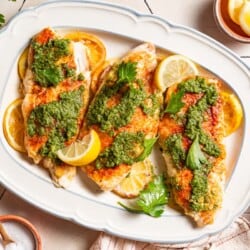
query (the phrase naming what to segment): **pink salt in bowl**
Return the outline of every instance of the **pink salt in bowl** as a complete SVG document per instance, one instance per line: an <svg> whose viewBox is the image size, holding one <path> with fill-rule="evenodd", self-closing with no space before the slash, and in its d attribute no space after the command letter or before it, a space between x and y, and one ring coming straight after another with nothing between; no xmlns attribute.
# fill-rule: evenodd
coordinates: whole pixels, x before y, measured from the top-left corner
<svg viewBox="0 0 250 250"><path fill-rule="evenodd" d="M3 249L30 250L42 250L42 247L41 238L36 228L29 221L22 217L14 215L3 215L1 216L0 217L0 222L5 232L8 236L13 242L7 243L9 244L4 244L2 239L2 244L1 241L1 235L0 238L0 250L1 248L1 243L3 247Z"/></svg>

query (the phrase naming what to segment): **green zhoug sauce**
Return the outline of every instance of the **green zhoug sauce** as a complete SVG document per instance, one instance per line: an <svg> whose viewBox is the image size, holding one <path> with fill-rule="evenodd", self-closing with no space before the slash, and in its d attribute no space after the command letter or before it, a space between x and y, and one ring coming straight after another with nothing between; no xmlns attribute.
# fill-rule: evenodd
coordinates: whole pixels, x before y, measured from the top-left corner
<svg viewBox="0 0 250 250"><path fill-rule="evenodd" d="M34 74L35 81L43 87L55 86L64 79L71 77L75 77L75 69L71 68L65 63L57 64L56 62L61 58L70 54L69 46L71 42L67 39L51 39L45 44L40 44L34 41L33 41L31 45L34 51L34 56L31 68Z"/></svg>
<svg viewBox="0 0 250 250"><path fill-rule="evenodd" d="M186 158L186 153L182 145L182 135L180 134L174 134L170 136L169 136L165 142L165 145L166 149L170 154L174 163L177 167L181 167L183 165Z"/></svg>
<svg viewBox="0 0 250 250"><path fill-rule="evenodd" d="M123 126L126 126L130 121L137 107L142 107L144 104L144 113L152 113L160 106L157 102L156 97L152 95L148 97L145 91L141 80L136 78L136 63L128 62L113 66L109 73L103 86L96 97L95 97L94 101L90 106L87 115L87 122L89 126L95 124L99 126L103 131L110 132ZM115 96L119 99L119 103L110 107L108 105L108 101ZM147 98L151 99L149 107L144 103Z"/></svg>
<svg viewBox="0 0 250 250"><path fill-rule="evenodd" d="M49 137L45 145L41 148L39 153L43 156L51 158L56 158L56 152L60 149L64 147L64 143L70 139L75 136L78 130L78 119L83 102L83 93L84 89L82 86L77 90L69 92L65 92L61 94L59 100L38 106L34 109L32 111L28 119L27 134L32 137L36 135L41 136L45 135Z"/></svg>
<svg viewBox="0 0 250 250"><path fill-rule="evenodd" d="M197 78L185 81L178 86L178 91L193 93L202 93L203 95L197 102L197 103L189 108L184 118L182 121L185 128L184 135L193 141L198 137L198 143L202 145L201 149L210 157L220 157L220 149L213 139L202 129L202 123L204 120L205 112L216 103L218 96L217 90L212 84L208 84L204 78L197 77ZM191 183L192 189L192 193L190 201L190 207L195 211L204 211L209 206L205 202L207 194L208 196L207 176L212 166L207 158L200 163L200 167L197 169L192 169L194 176ZM184 166L186 158L189 152L185 152L182 146L182 138L181 134L176 134L167 138L165 144L166 148L165 149L171 156L176 167ZM195 155L195 151L191 153Z"/></svg>
<svg viewBox="0 0 250 250"><path fill-rule="evenodd" d="M140 156L144 149L144 145L145 135L141 132L135 133L123 132L119 134L118 134L111 146L104 150L98 157L96 161L96 166L97 168L108 167L114 167L120 164L131 164L137 161L135 160Z"/></svg>
<svg viewBox="0 0 250 250"><path fill-rule="evenodd" d="M106 76L102 87L90 106L86 116L88 125L98 125L102 131L106 132L111 135L115 135L114 131L128 124L134 114L137 107L140 107L146 115L155 115L160 109L160 105L159 96L147 94L144 88L142 80L136 78L137 73L136 71L137 63L133 62L123 62L112 67ZM147 157L150 152L155 141L154 138L146 140L144 133L134 133L122 132L116 136L113 143L100 154L95 163L96 168L108 167L114 167L120 164L131 164ZM113 99L116 103L110 105L109 101Z"/></svg>

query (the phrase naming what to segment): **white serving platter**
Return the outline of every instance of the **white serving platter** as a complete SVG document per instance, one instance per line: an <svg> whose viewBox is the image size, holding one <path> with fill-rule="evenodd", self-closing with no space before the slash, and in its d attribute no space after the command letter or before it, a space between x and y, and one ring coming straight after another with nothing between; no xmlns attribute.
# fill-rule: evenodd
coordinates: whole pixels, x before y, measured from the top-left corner
<svg viewBox="0 0 250 250"><path fill-rule="evenodd" d="M242 62L238 56L218 42L190 28L173 24L159 17L151 15L144 15L124 7L103 2L89 1L52 1L23 11L13 18L6 27L0 31L0 127L0 149L1 155L0 180L2 184L28 202L56 216L73 221L79 224L93 229L105 231L112 234L126 238L149 242L170 243L178 243L192 241L219 232L225 228L250 205L250 173L249 169L250 135L250 83L249 68ZM226 187L223 208L217 213L214 224L201 228L196 228L188 218L167 207L162 217L156 219L146 215L130 214L116 204L120 198L109 192L100 192L97 187L80 172L78 176L69 189L56 189L46 171L35 165L25 157L12 149L8 144L3 134L2 123L4 111L10 102L18 97L18 86L17 61L22 51L28 44L32 36L47 26L60 30L66 30L79 29L96 34L103 40L107 48L108 58L119 57L141 42L146 41L152 42L159 48L185 55L224 80L240 99L244 110L244 120L241 129L225 140L227 148L227 161L229 175ZM155 164L162 164L162 161L156 161Z"/></svg>

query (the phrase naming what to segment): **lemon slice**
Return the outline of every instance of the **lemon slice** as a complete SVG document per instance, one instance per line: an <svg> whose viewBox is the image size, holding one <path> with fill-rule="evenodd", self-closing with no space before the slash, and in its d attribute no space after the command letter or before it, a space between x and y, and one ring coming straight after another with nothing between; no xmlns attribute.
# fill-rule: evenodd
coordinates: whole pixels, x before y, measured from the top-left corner
<svg viewBox="0 0 250 250"><path fill-rule="evenodd" d="M189 59L181 55L172 55L162 60L158 66L157 67L154 77L155 83L158 88L162 91L164 92L167 88L176 83L178 83L188 77L198 75L198 70L195 64Z"/></svg>
<svg viewBox="0 0 250 250"><path fill-rule="evenodd" d="M21 80L23 80L26 72L27 66L28 50L28 48L26 48L22 53L20 57L19 56L18 65L18 73Z"/></svg>
<svg viewBox="0 0 250 250"><path fill-rule="evenodd" d="M234 23L239 24L240 24L239 19L239 15L242 8L244 4L245 0L229 0L228 3L228 12L230 17Z"/></svg>
<svg viewBox="0 0 250 250"><path fill-rule="evenodd" d="M246 1L240 11L239 16L239 22L240 26L245 33L250 36L250 1Z"/></svg>
<svg viewBox="0 0 250 250"><path fill-rule="evenodd" d="M90 163L95 160L100 152L101 147L101 143L98 134L93 130L91 130L90 133L85 136L84 137L81 141L76 141L74 142L68 146L58 151L57 154L58 158L64 162L70 165L77 166L81 166L86 165Z"/></svg>
<svg viewBox="0 0 250 250"><path fill-rule="evenodd" d="M24 152L26 151L24 145L24 122L22 114L21 107L23 101L24 100L20 98L15 100L11 103L10 104L5 111L3 121L3 131L6 139L10 146L16 150L20 152Z"/></svg>
<svg viewBox="0 0 250 250"><path fill-rule="evenodd" d="M151 180L153 176L153 171L151 163L148 159L147 159L142 162L138 162L132 165L132 168L130 173L129 174L113 191L120 196L124 198L133 198L139 195L139 194Z"/></svg>
<svg viewBox="0 0 250 250"><path fill-rule="evenodd" d="M72 32L67 34L66 33L65 38L71 39L70 40L78 42L78 41L82 41L84 44L89 50L89 55L91 70L92 72L99 67L105 62L106 54L106 49L104 43L96 36L92 34L79 31L74 31Z"/></svg>
<svg viewBox="0 0 250 250"><path fill-rule="evenodd" d="M238 99L234 94L226 92L222 92L221 95L223 105L224 119L224 126L225 136L227 136L231 134L236 131L239 127L242 121L243 117L243 111L240 103Z"/></svg>

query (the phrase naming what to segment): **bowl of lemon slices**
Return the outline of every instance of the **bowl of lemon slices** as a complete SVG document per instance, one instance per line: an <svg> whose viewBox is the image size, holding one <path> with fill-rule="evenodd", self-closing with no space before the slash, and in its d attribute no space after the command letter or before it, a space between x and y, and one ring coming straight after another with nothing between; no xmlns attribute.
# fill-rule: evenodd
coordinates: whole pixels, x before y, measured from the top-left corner
<svg viewBox="0 0 250 250"><path fill-rule="evenodd" d="M250 0L214 0L214 16L217 24L220 29L229 36L235 40L241 42L246 43L250 43Z"/></svg>

